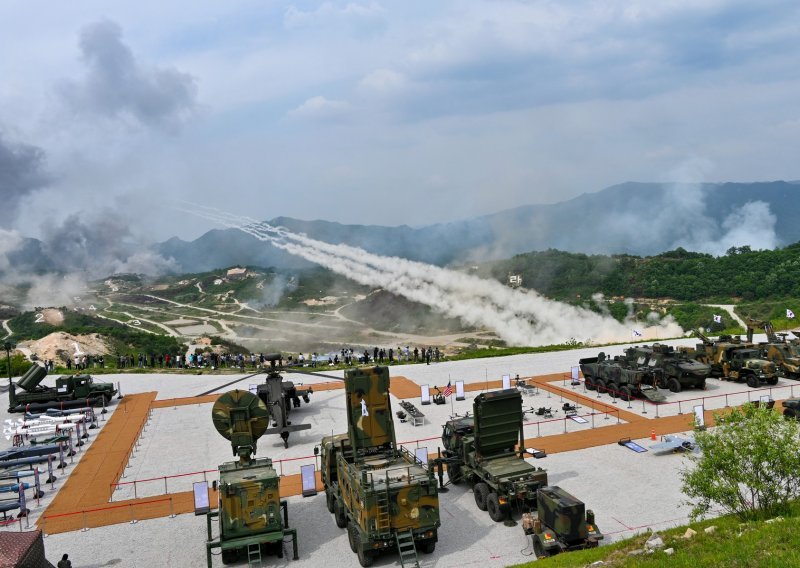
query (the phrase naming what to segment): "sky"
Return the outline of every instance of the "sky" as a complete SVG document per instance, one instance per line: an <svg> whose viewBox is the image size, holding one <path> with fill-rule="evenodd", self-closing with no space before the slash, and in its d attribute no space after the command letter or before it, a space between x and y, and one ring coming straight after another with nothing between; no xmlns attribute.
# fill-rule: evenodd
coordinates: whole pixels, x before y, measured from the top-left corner
<svg viewBox="0 0 800 568"><path fill-rule="evenodd" d="M153 242L175 236L192 240L214 227L184 211L197 203L267 220L279 216L363 224L419 226L471 217L527 204L556 202L626 181L755 181L800 179L797 149L800 138L800 4L786 1L651 0L625 2L447 1L191 1L155 2L11 0L0 4L0 77L0 242L0 249L23 236L68 235L70 227L99 221L131 242Z"/></svg>

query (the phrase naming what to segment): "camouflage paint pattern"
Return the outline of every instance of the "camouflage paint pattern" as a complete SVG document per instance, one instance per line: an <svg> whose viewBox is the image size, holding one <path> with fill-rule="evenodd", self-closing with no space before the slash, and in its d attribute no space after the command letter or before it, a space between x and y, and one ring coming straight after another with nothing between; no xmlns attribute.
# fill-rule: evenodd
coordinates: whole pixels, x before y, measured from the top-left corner
<svg viewBox="0 0 800 568"><path fill-rule="evenodd" d="M616 356L612 359L607 358L604 352L600 352L597 357L585 358L579 360L580 369L584 376L587 390L595 390L599 381L603 382L603 392L609 384L613 391L623 393L626 387L631 390L632 395L643 396L653 402L666 402L666 397L658 391L658 382L656 376L649 368L632 365L623 356Z"/></svg>
<svg viewBox="0 0 800 568"><path fill-rule="evenodd" d="M215 427L222 436L231 441L234 456L238 455L243 463L249 461L251 455L256 453L256 440L263 435L269 426L269 413L263 402L255 395L247 391L237 389L225 393L215 402L212 408L212 420Z"/></svg>
<svg viewBox="0 0 800 568"><path fill-rule="evenodd" d="M593 513L587 514L584 503L556 485L539 489L537 497L538 503L537 514L541 524L541 533L539 537L545 549L560 548L565 550L595 546L604 537L594 522Z"/></svg>
<svg viewBox="0 0 800 568"><path fill-rule="evenodd" d="M345 394L347 402L348 433L324 437L321 444L321 465L323 482L334 498L342 503L350 523L357 526L361 551L378 551L395 547L395 534L411 530L415 540L435 544L440 523L437 481L433 471L425 467L408 451L396 446L389 393L389 371L385 366L365 369L352 369L345 372Z"/></svg>
<svg viewBox="0 0 800 568"><path fill-rule="evenodd" d="M668 383L671 378L677 379L682 388L705 388L705 380L710 375L711 369L710 365L691 358L686 352L676 349L672 346L657 343L650 346L636 346L626 349L624 357L630 368L637 368L646 369L653 373L660 388L668 388Z"/></svg>
<svg viewBox="0 0 800 568"><path fill-rule="evenodd" d="M16 385L12 383L9 392L9 404L10 410L19 405L43 403L54 401L71 401L83 399L96 399L101 396L111 399L118 392L112 383L100 382L95 382L92 376L87 374L80 374L57 377L55 388L39 386L47 373L43 367L35 363L18 381Z"/></svg>

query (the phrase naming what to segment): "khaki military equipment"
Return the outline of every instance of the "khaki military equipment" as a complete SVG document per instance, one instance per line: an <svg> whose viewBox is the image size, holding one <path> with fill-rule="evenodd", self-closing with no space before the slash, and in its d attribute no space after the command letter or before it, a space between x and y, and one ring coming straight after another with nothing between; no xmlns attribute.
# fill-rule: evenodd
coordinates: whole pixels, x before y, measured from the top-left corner
<svg viewBox="0 0 800 568"><path fill-rule="evenodd" d="M350 369L345 372L345 394L347 402L348 433L323 437L320 448L322 481L325 489L328 510L333 513L337 526L347 529L351 550L356 553L361 566L370 566L378 554L392 550L398 550L402 566L418 566L416 550L432 554L437 541L440 523L437 485L433 473L411 453L396 444L389 392L389 371L385 366L365 369Z"/></svg>
<svg viewBox="0 0 800 568"><path fill-rule="evenodd" d="M646 371L652 374L658 387L678 393L687 388L705 389L706 378L710 375L711 369L709 365L691 358L684 352L676 349L672 346L657 343L652 345L634 346L626 349L624 357L629 367Z"/></svg>
<svg viewBox="0 0 800 568"><path fill-rule="evenodd" d="M600 394L608 392L612 397L618 397L628 401L635 397L644 398L654 403L665 402L666 398L658 389L658 378L649 366L637 366L622 356L616 356L612 359L607 357L604 352L600 352L597 357L579 359L579 365L585 380L585 386L587 390L597 390Z"/></svg>
<svg viewBox="0 0 800 568"><path fill-rule="evenodd" d="M269 412L263 402L255 395L247 391L233 390L222 395L214 404L212 410L212 420L216 429L222 436L231 441L233 455L238 457L238 461L228 462L219 466L219 509L207 513L207 566L212 567L211 548L221 548L222 562L226 564L236 562L245 554L249 564L260 563L262 553L273 553L283 557L283 542L288 535L292 540L294 559L298 558L296 530L289 528L287 503L279 497L279 478L269 458L255 458L257 439L266 432L269 425ZM216 538L212 538L212 518L218 518L219 533Z"/></svg>
<svg viewBox="0 0 800 568"><path fill-rule="evenodd" d="M716 340L712 340L696 330L694 331L702 341L694 350L684 350L695 359L710 365L712 376L717 376L722 379L745 383L752 388L757 388L763 384L774 385L778 383L779 378L775 364L765 359L757 345L729 335L722 335Z"/></svg>
<svg viewBox="0 0 800 568"><path fill-rule="evenodd" d="M800 343L797 339L787 340L787 334L775 332L771 322L747 319L747 333L748 341L752 343L754 330L761 327L767 335L767 342L758 344L764 357L775 364L777 368L785 377L797 380L800 379Z"/></svg>
<svg viewBox="0 0 800 568"><path fill-rule="evenodd" d="M547 472L525 461L523 425L522 397L517 388L478 394L473 403L474 416L460 417L450 420L444 425L442 440L445 449L441 460L436 460L439 466L446 464L448 477L451 483L458 484L465 481L472 484L477 508L488 512L493 521L500 522L508 519L513 509L522 512L536 509L536 490L547 485Z"/></svg>
<svg viewBox="0 0 800 568"><path fill-rule="evenodd" d="M784 417L789 418L800 420L800 398L791 398L783 401L782 405L783 407L783 413Z"/></svg>
<svg viewBox="0 0 800 568"><path fill-rule="evenodd" d="M532 538L534 551L538 558L544 558L561 552L596 547L604 537L595 523L594 514L591 510L585 510L585 504L556 485L539 489L537 493L537 515L528 514L523 517L523 531Z"/></svg>

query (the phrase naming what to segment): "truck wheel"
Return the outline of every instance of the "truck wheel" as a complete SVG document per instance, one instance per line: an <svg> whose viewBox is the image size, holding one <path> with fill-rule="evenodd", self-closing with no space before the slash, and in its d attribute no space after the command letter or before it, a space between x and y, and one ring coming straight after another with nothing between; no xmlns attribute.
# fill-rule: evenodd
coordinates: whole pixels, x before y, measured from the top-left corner
<svg viewBox="0 0 800 568"><path fill-rule="evenodd" d="M436 540L432 539L427 539L418 543L418 547L423 553L427 554L431 554L435 551L436 545Z"/></svg>
<svg viewBox="0 0 800 568"><path fill-rule="evenodd" d="M609 395L613 398L617 398L619 395L619 386L615 383L610 383L606 388L607 391Z"/></svg>
<svg viewBox="0 0 800 568"><path fill-rule="evenodd" d="M357 540L358 536L357 535L357 530L354 523L349 523L347 527L348 539L350 547L353 552L358 553Z"/></svg>
<svg viewBox="0 0 800 568"><path fill-rule="evenodd" d="M630 387L626 385L621 387L620 388L620 398L624 401L630 401L632 397L632 392Z"/></svg>
<svg viewBox="0 0 800 568"><path fill-rule="evenodd" d="M783 412L783 416L788 419L792 419L796 418L796 414L794 410L793 409L786 408Z"/></svg>
<svg viewBox="0 0 800 568"><path fill-rule="evenodd" d="M596 388L596 389L599 394L601 394L605 393L605 383L603 380L599 380L595 382Z"/></svg>
<svg viewBox="0 0 800 568"><path fill-rule="evenodd" d="M447 471L448 478L450 483L454 485L460 484L463 480L463 476L460 464L448 464Z"/></svg>
<svg viewBox="0 0 800 568"><path fill-rule="evenodd" d="M589 376L585 377L585 388L590 391L591 391L595 390L596 386L594 381L594 377L587 377Z"/></svg>
<svg viewBox="0 0 800 568"><path fill-rule="evenodd" d="M669 389L671 392L676 393L680 393L682 389L680 382L675 378L671 378L668 383Z"/></svg>
<svg viewBox="0 0 800 568"><path fill-rule="evenodd" d="M336 523L339 528L346 528L348 521L344 506L340 499L336 499L334 506L334 515Z"/></svg>
<svg viewBox="0 0 800 568"><path fill-rule="evenodd" d="M223 564L231 564L237 562L239 555L238 549L229 549L222 551L222 560Z"/></svg>
<svg viewBox="0 0 800 568"><path fill-rule="evenodd" d="M494 492L492 492L488 495L486 503L488 512L491 519L496 522L501 522L505 520L506 516L506 512L499 503L498 495Z"/></svg>
<svg viewBox="0 0 800 568"><path fill-rule="evenodd" d="M487 484L483 482L479 482L475 484L473 489L474 493L474 498L477 506L480 510L485 511L487 510L487 499L489 491L489 488Z"/></svg>
<svg viewBox="0 0 800 568"><path fill-rule="evenodd" d="M779 380L780 379L776 376L767 380L767 383L772 386L777 385Z"/></svg>
<svg viewBox="0 0 800 568"><path fill-rule="evenodd" d="M335 496L333 494L330 489L326 488L326 500L327 508L330 513L334 513Z"/></svg>
<svg viewBox="0 0 800 568"><path fill-rule="evenodd" d="M360 534L356 531L355 536L355 543L357 551L356 552L358 557L359 563L362 567L367 568L372 565L374 561L374 557L371 551L364 550L361 544Z"/></svg>
<svg viewBox="0 0 800 568"><path fill-rule="evenodd" d="M757 378L753 375L749 375L747 378L747 385L752 388L758 388L759 384L759 382Z"/></svg>
<svg viewBox="0 0 800 568"><path fill-rule="evenodd" d="M534 552L538 560L540 558L545 558L549 556L542 544L540 540L536 537L533 538L534 544Z"/></svg>

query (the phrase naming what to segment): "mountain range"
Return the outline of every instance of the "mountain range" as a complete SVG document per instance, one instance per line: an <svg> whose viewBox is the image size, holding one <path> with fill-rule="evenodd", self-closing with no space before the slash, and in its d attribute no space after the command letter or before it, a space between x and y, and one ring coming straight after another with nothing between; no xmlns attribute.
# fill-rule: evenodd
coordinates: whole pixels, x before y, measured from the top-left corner
<svg viewBox="0 0 800 568"><path fill-rule="evenodd" d="M381 255L396 256L438 265L505 258L524 252L551 249L592 254L619 254L650 255L677 248L722 254L728 246L750 246L754 248L772 248L800 241L800 182L775 181L747 183L670 184L629 182L553 204L527 205L470 219L415 228L407 226L348 225L322 220L305 221L286 217L277 217L266 222L330 243L356 246ZM311 266L308 262L274 247L236 229L213 229L191 242L173 238L154 246L161 256L174 258L183 272L197 272L239 264L290 269Z"/></svg>

